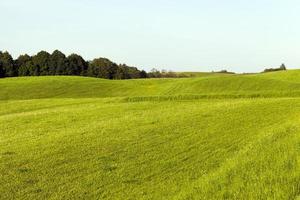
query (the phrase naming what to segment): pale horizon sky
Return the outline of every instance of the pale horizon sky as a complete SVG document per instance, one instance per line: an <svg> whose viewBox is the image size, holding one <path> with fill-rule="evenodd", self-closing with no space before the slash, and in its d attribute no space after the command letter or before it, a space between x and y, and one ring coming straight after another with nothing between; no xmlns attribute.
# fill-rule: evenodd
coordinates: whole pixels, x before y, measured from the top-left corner
<svg viewBox="0 0 300 200"><path fill-rule="evenodd" d="M27 53L32 55L41 50L51 51L58 49L67 55L71 53L78 53L88 60L98 57L106 57L117 63L123 63L147 70L154 68L176 71L215 71L224 69L237 72L252 72L261 71L265 68L277 67L284 62L289 69L300 67L300 28L299 24L300 14L300 1L294 0L200 0L172 0L154 0L150 1L136 0L47 0L0 0L0 16L1 20L0 43L0 50L10 52L14 58L21 54Z"/></svg>

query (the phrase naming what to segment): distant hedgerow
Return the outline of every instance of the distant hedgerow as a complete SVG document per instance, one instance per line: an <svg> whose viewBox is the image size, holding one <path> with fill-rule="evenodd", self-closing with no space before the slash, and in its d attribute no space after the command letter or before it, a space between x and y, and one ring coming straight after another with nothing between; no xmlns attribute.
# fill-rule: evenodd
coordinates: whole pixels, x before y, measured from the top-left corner
<svg viewBox="0 0 300 200"><path fill-rule="evenodd" d="M283 71L287 70L285 65L283 64L278 68L268 68L264 70L265 74L267 72L282 71Z"/></svg>

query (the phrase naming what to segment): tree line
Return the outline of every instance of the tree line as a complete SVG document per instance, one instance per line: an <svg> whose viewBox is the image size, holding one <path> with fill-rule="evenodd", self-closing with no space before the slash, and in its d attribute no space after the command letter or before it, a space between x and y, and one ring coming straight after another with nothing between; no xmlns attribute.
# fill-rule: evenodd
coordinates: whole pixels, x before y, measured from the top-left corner
<svg viewBox="0 0 300 200"><path fill-rule="evenodd" d="M85 76L102 78L109 79L128 79L147 78L149 77L148 73L143 70L140 70L135 67L131 67L124 64L117 64L113 62L106 58L97 58L90 61L85 61L80 55L76 54L72 54L67 56L58 50L56 50L51 54L45 51L41 51L32 57L27 54L21 55L15 60L13 58L8 52L4 52L0 51L0 78L6 77L29 76L36 76L59 75L68 75Z"/></svg>
<svg viewBox="0 0 300 200"><path fill-rule="evenodd" d="M283 64L278 68L268 68L263 71L264 73L278 71L284 71L288 69L286 68L285 64Z"/></svg>

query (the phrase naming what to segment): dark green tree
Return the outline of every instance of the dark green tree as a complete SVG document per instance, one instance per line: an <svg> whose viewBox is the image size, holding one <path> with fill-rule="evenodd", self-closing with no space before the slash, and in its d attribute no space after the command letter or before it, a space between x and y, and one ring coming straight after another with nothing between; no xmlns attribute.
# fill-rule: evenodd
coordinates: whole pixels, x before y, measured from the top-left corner
<svg viewBox="0 0 300 200"><path fill-rule="evenodd" d="M30 62L32 65L32 59L29 55L25 54L26 55L20 55L15 61L15 65L17 66L18 72L18 76L28 76L29 74L29 69L27 69L28 65L27 63Z"/></svg>
<svg viewBox="0 0 300 200"><path fill-rule="evenodd" d="M112 62L108 59L104 58L96 58L98 59L94 59L91 63L90 61L88 71L88 76L97 77L99 78L114 79L118 68L118 65Z"/></svg>
<svg viewBox="0 0 300 200"><path fill-rule="evenodd" d="M282 64L279 69L282 70L286 70L286 68L285 64Z"/></svg>
<svg viewBox="0 0 300 200"><path fill-rule="evenodd" d="M18 76L29 76L30 75L29 66L26 66L29 64L25 64L21 66L20 66L18 70Z"/></svg>
<svg viewBox="0 0 300 200"><path fill-rule="evenodd" d="M287 70L285 65L283 64L278 68L268 68L263 71L264 72L268 72L279 71L283 71Z"/></svg>
<svg viewBox="0 0 300 200"><path fill-rule="evenodd" d="M2 64L1 62L0 65L0 78L3 78L5 76L4 71Z"/></svg>
<svg viewBox="0 0 300 200"><path fill-rule="evenodd" d="M27 62L19 67L19 76L38 76L40 75L39 66L34 65L34 64L31 60Z"/></svg>
<svg viewBox="0 0 300 200"><path fill-rule="evenodd" d="M148 77L151 78L161 78L162 75L161 75L160 71L154 68L151 70L152 71L148 73Z"/></svg>
<svg viewBox="0 0 300 200"><path fill-rule="evenodd" d="M0 52L0 77L27 76L52 75L66 75L89 76L102 78L109 79L131 79L153 77L161 77L161 73L159 71L155 70L148 74L144 71L140 71L135 67L131 67L124 64L118 65L108 59L104 58L97 58L90 62L86 62L81 56L76 54L72 54L67 57L61 52L59 50L55 50L51 55L45 51L41 51L32 57L26 54L25 55L21 55L14 61L12 57L8 52Z"/></svg>
<svg viewBox="0 0 300 200"><path fill-rule="evenodd" d="M141 71L136 68L137 67L132 67L128 66L125 64L121 64L120 66L119 64L114 78L117 79L132 79L145 78L147 77L147 73L145 71Z"/></svg>
<svg viewBox="0 0 300 200"><path fill-rule="evenodd" d="M44 51L40 51L38 54L32 57L33 65L39 69L39 75L49 75L50 73L49 66L50 58L50 54L48 52Z"/></svg>
<svg viewBox="0 0 300 200"><path fill-rule="evenodd" d="M141 72L135 67L131 67L125 66L127 69L129 75L129 79L136 79L140 78Z"/></svg>
<svg viewBox="0 0 300 200"><path fill-rule="evenodd" d="M67 59L65 55L66 54L64 54L58 50L56 50L51 54L49 64L49 74L52 75L61 75L65 74L65 73L67 69Z"/></svg>
<svg viewBox="0 0 300 200"><path fill-rule="evenodd" d="M142 70L140 73L140 78L147 78L148 76L146 71Z"/></svg>
<svg viewBox="0 0 300 200"><path fill-rule="evenodd" d="M2 66L2 70L4 71L4 76L7 77L13 77L18 75L18 71L15 65L14 66L14 61L11 55L6 51L7 52L0 52L0 62Z"/></svg>
<svg viewBox="0 0 300 200"><path fill-rule="evenodd" d="M87 72L88 65L86 61L80 56L76 54L71 54L71 55L67 57L67 67L65 73L65 75L78 75L85 76Z"/></svg>
<svg viewBox="0 0 300 200"><path fill-rule="evenodd" d="M16 66L19 67L24 65L28 62L33 60L32 59L29 55L25 54L26 55L20 55L15 61Z"/></svg>
<svg viewBox="0 0 300 200"><path fill-rule="evenodd" d="M127 68L121 65L119 65L114 76L114 79L128 79L130 78Z"/></svg>

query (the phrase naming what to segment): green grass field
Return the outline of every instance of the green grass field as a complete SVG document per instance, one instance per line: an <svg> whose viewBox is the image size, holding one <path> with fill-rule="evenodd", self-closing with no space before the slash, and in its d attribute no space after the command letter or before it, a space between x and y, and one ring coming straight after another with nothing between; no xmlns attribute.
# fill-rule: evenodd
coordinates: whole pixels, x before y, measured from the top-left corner
<svg viewBox="0 0 300 200"><path fill-rule="evenodd" d="M193 78L171 79L120 80L108 80L79 77L32 77L0 79L0 199L115 199L119 200L140 199L173 199L177 200L190 199L297 199L300 195L300 70L247 75L205 75Z"/></svg>

